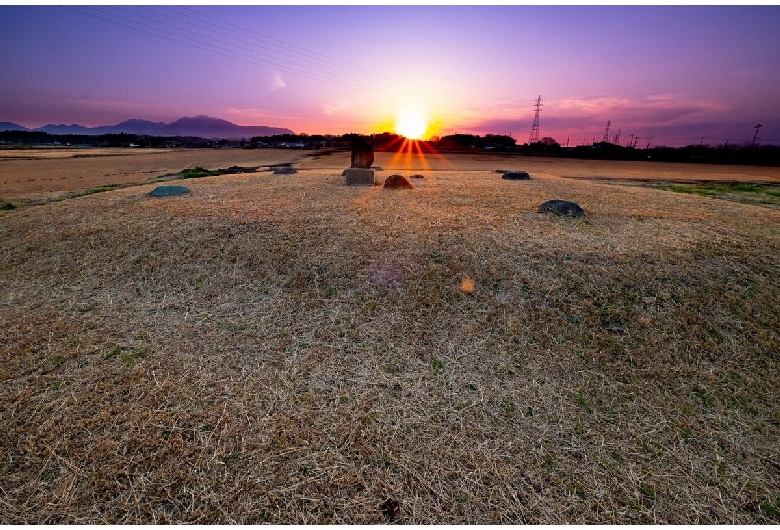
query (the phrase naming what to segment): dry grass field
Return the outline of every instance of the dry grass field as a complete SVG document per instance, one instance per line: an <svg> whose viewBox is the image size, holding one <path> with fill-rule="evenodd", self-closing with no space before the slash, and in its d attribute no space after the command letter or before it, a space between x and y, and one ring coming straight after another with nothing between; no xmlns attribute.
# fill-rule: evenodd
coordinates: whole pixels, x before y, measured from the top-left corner
<svg viewBox="0 0 780 530"><path fill-rule="evenodd" d="M151 198L152 182L0 213L0 523L385 523L441 523L779 523L780 516L780 209L713 198L569 177L692 178L779 182L777 169L452 156L422 160L377 153L380 180L393 173L424 175L411 190L347 187L341 174L349 154L298 158L301 153L245 151L258 159L211 159L206 151L189 151L158 161L109 156L90 179L128 172L126 184L194 166L211 168L295 162L298 174L278 175L265 171L178 181L192 190L185 197ZM575 200L588 214L579 219L536 213L547 199ZM47 178L62 173L71 186L85 159L63 159ZM9 179L9 163L19 175L41 160L0 161L0 181ZM532 181L503 181L495 169L524 169ZM16 194L21 203L49 190L31 187Z"/></svg>
<svg viewBox="0 0 780 530"><path fill-rule="evenodd" d="M300 151L273 149L254 150L230 149L67 149L52 149L0 150L0 199L25 203L38 203L66 197L72 192L84 192L94 188L135 183L151 180L158 176L198 165L212 169L227 167L234 165L249 167L265 166L296 160L302 156Z"/></svg>

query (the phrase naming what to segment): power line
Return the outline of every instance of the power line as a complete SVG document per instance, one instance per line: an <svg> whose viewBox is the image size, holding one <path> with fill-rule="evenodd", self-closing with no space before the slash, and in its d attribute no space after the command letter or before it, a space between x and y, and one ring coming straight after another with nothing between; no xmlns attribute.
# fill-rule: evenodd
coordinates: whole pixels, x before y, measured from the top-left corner
<svg viewBox="0 0 780 530"><path fill-rule="evenodd" d="M356 85L345 84L342 80L337 79L315 72L306 72L264 59L255 57L213 44L197 40L188 36L183 36L111 13L107 13L90 6L82 6L104 15L128 22L127 24L102 16L82 11L70 6L60 6L66 9L111 23L181 44L259 66L266 66L271 65L279 70L312 80L334 85L344 88L387 95L389 91L379 88L378 90ZM154 32L146 30L137 26L142 26L154 30ZM183 37L184 41L174 37Z"/></svg>
<svg viewBox="0 0 780 530"><path fill-rule="evenodd" d="M268 47L236 36L232 34L227 34L219 31L215 31L213 27L223 27L212 23L210 24L212 27L208 27L185 20L178 17L174 17L155 11L148 7L143 8L157 15L174 19L189 25L214 33L249 44L251 46L262 49L269 49ZM314 60L306 58L304 53L289 50L293 53L289 53L283 49L281 50L277 50L276 53L298 60L304 61L304 63L298 62L296 63L306 68L319 67ZM337 68L346 69L344 68L351 68L347 66L341 66L332 61L327 61L334 65ZM172 10L164 6L161 7L172 12ZM155 22L162 24L165 24L156 20ZM262 55L267 55L269 54L262 53ZM234 27L241 29L237 26ZM260 38L264 38L261 35ZM272 45L278 47L278 45Z"/></svg>
<svg viewBox="0 0 780 530"><path fill-rule="evenodd" d="M250 37L266 41L274 41L281 44L269 43L270 45L283 48L297 54L320 57L326 62L359 72L365 72L391 79L387 74L359 66L353 66L349 63L323 54L270 37L261 34L255 31L241 27L231 23L211 17L207 17L188 7L182 6L178 6L202 18L206 18L212 25L216 19L223 24L239 30L245 33L249 33L257 37ZM163 9L174 12L174 10L165 6L161 6ZM215 24L219 27L225 27L221 25ZM296 53L296 49L301 51ZM188 18L195 18L191 16Z"/></svg>
<svg viewBox="0 0 780 530"><path fill-rule="evenodd" d="M305 35L335 46L338 46L351 52L358 53L358 50L353 49L334 42L323 39L302 31L296 28L291 27L249 12L243 11L239 9L235 6L228 6L241 13L278 26L288 30L294 31L303 35Z"/></svg>
<svg viewBox="0 0 780 530"><path fill-rule="evenodd" d="M62 7L80 14L105 21L113 24L125 27L167 40L190 46L203 50L218 54L223 56L241 60L245 60L235 56L223 53L198 46L198 45L182 41L168 36L150 32L143 29L118 22L90 13L82 12L75 8L70 6L60 6Z"/></svg>
<svg viewBox="0 0 780 530"><path fill-rule="evenodd" d="M234 6L229 6L233 9L241 13L278 26L301 34L344 49L356 53L360 53L358 50L333 42L285 25L277 22L246 11L243 11ZM454 94L459 94L468 97L472 97L471 94L449 89L444 89ZM414 83L419 85L419 81L401 78L397 78L406 83ZM449 83L451 82L450 80L438 75L432 74L432 76ZM365 69L375 74L385 75L380 72L370 69ZM393 64L396 66L405 66L398 63L394 63L390 62L389 64Z"/></svg>
<svg viewBox="0 0 780 530"><path fill-rule="evenodd" d="M226 25L256 36L251 38L261 39L265 41L274 41L267 43L272 46L281 47L294 53L304 55L336 65L341 68L351 70L361 74L369 74L375 77L379 76L389 81L404 83L426 88L434 88L440 92L448 92L458 99L471 98L471 94L448 88L432 87L415 79L411 79L390 75L380 71L355 64L280 40L214 17L207 17L188 7L180 6L181 8L191 12L201 18L207 19L211 25L214 20ZM238 11L262 20L273 23L287 29L293 30L313 38L318 38L303 32L299 31L258 16L238 10ZM325 41L353 52L360 53L355 50ZM173 11L171 8L163 7L167 10Z"/></svg>
<svg viewBox="0 0 780 530"><path fill-rule="evenodd" d="M184 23L185 27L172 24L118 7L112 8L133 18L102 10L92 6L80 6L98 13L103 16L81 11L68 6L62 6L73 11L114 24L223 56L261 66L269 66L281 71L313 80L349 89L371 92L384 96L391 94L391 87L373 80L373 76L364 75L356 79L361 67L352 66L345 62L289 44L286 50L272 50L267 43L258 43L256 38L252 41L216 30L215 27L225 29L225 27L211 23L207 26L167 15L148 8L143 8L159 17ZM224 36L235 42L231 42L197 33L198 38L192 37L193 27L203 30L209 35L215 34ZM286 44L279 40L265 37L252 31L229 24L243 31L255 34L262 38L274 40ZM294 60L280 63L278 57L272 53L288 56ZM458 96L445 96L451 99L463 99ZM326 60L331 65L323 65L321 60ZM334 73L341 77L333 77L334 69L341 69ZM152 23L152 25L136 19L141 19ZM291 46L304 51L292 50ZM236 44L237 40L247 45ZM311 54L322 55L322 59ZM279 45L269 44L279 49ZM391 76L384 76L392 81Z"/></svg>
<svg viewBox="0 0 780 530"><path fill-rule="evenodd" d="M216 39L209 39L218 44L206 41L205 42L186 35L177 34L165 29L158 28L135 20L102 11L94 7L90 7L95 11L124 20L128 22L171 34L188 39L199 44L216 48L222 51L260 61L275 66L276 68L300 75L304 75L299 69L290 67L285 64L277 63L271 60L257 57L258 53L244 47ZM187 28L178 27L173 25L130 12L119 7L114 7L114 9L124 12L132 16L150 21L165 27L179 30L188 31ZM326 80L337 83L346 88L361 89L365 88L355 85L345 85L344 80L331 77L316 71L306 73L318 76L322 80ZM302 67L312 69L309 65L298 63L297 64ZM268 57L274 57L266 53L260 52L258 54ZM241 50L248 51L249 54L236 50ZM217 44L229 46L228 49ZM208 29L201 26L201 29Z"/></svg>

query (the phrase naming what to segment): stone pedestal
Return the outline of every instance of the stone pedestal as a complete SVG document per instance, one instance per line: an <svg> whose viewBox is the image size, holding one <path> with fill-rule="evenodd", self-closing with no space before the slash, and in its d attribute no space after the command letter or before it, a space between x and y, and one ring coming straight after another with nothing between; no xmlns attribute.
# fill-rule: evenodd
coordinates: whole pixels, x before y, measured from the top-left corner
<svg viewBox="0 0 780 530"><path fill-rule="evenodd" d="M375 169L357 168L348 168L345 170L346 182L347 185L358 185L373 186L375 182Z"/></svg>

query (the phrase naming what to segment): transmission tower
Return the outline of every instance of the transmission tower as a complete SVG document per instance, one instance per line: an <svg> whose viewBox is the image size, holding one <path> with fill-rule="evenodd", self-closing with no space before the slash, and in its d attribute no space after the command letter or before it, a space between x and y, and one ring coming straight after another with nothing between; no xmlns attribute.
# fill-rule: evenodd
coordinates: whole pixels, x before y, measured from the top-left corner
<svg viewBox="0 0 780 530"><path fill-rule="evenodd" d="M621 130L620 128L617 133L615 135L613 141L614 144L619 145L619 141Z"/></svg>
<svg viewBox="0 0 780 530"><path fill-rule="evenodd" d="M756 142L757 135L759 131L759 130L762 126L762 124L758 124L754 127L756 130L751 147L754 147Z"/></svg>
<svg viewBox="0 0 780 530"><path fill-rule="evenodd" d="M608 143L609 141L609 130L611 123L611 122L609 119L606 125L606 127L605 134L603 138L603 142Z"/></svg>
<svg viewBox="0 0 780 530"><path fill-rule="evenodd" d="M529 139L529 143L539 142L539 119L540 107L542 106L541 99L539 95L534 106L536 110L535 111L533 124Z"/></svg>

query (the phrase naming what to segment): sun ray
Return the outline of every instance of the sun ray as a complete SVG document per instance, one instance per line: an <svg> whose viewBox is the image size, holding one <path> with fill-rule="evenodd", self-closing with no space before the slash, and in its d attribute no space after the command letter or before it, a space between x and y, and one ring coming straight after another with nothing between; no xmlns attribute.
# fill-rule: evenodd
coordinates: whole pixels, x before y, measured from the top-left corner
<svg viewBox="0 0 780 530"><path fill-rule="evenodd" d="M404 138L402 143L399 148L396 152L391 161L391 167L395 168L399 166L403 169L408 169L411 165L411 142L408 138Z"/></svg>
<svg viewBox="0 0 780 530"><path fill-rule="evenodd" d="M419 156L418 157L422 165L422 169L427 172L430 168L430 165L429 165L425 155L422 150L421 146L422 142L418 141L414 141L413 146Z"/></svg>

